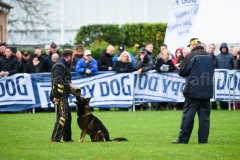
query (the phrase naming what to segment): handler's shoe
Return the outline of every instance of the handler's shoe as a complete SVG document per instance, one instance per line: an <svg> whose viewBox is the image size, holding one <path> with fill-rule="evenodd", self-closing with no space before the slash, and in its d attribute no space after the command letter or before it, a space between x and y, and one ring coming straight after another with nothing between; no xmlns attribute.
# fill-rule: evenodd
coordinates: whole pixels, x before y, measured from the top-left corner
<svg viewBox="0 0 240 160"><path fill-rule="evenodd" d="M172 144L188 144L183 142L182 142L178 139L173 141L172 140Z"/></svg>
<svg viewBox="0 0 240 160"><path fill-rule="evenodd" d="M52 140L51 139L51 143L62 143L60 141Z"/></svg>

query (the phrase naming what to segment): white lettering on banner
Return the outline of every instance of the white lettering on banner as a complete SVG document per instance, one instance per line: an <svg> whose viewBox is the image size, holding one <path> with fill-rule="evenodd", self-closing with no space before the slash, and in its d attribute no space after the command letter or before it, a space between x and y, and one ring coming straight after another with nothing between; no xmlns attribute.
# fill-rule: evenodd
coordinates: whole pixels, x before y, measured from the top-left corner
<svg viewBox="0 0 240 160"><path fill-rule="evenodd" d="M101 105L122 104L132 104L132 90L131 86L133 74L126 74L106 73L108 74L93 76L95 77L90 77L82 78L78 80L73 80L72 83L77 86L81 87L81 96L84 97L91 97L91 106ZM51 86L51 82L47 82L41 83L42 82L37 82L38 90L40 94L39 94L41 106L42 108L46 108L53 107L53 105L50 101L49 94L50 96ZM76 105L72 102L75 100L75 96L71 95L70 94L69 100L70 106L74 106Z"/></svg>
<svg viewBox="0 0 240 160"><path fill-rule="evenodd" d="M180 77L177 73L167 73L152 71L143 74L137 75L133 73L116 74L115 72L98 74L93 76L79 77L75 76L73 79L73 84L79 86L81 89L81 97L92 97L91 102L91 106L94 107L106 106L113 107L124 105L132 106L133 97L136 102L146 101L151 102L157 101L180 102L184 102L183 92L185 85L185 79ZM14 105L24 109L24 106L48 108L53 106L49 98L51 87L50 74L38 74L38 76L26 74L18 74L0 79L0 107L6 105L10 107ZM216 69L215 72L215 91L214 91L216 100L228 100L230 95L230 99L240 100L240 72L234 71L230 74L230 70L220 71ZM71 107L76 105L72 102L75 100L75 96L71 95L69 97L69 103Z"/></svg>
<svg viewBox="0 0 240 160"><path fill-rule="evenodd" d="M101 104L99 105L107 104L111 104L115 103L122 104L132 104L132 91L131 86L133 74L120 74L112 73L110 74L104 76L104 77L101 75L83 79L75 80L74 79L73 83L81 88L81 96L86 97L92 97L91 102L93 104Z"/></svg>
<svg viewBox="0 0 240 160"><path fill-rule="evenodd" d="M0 104L2 105L21 104L34 104L36 103L34 94L33 93L33 86L28 84L32 84L31 81L30 75L28 74L15 74L15 75L7 77L0 79Z"/></svg>

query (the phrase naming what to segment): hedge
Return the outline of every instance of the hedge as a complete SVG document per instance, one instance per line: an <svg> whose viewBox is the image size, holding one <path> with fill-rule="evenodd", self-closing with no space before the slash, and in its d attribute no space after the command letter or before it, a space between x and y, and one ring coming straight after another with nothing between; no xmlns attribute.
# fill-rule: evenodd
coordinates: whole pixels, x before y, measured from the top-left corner
<svg viewBox="0 0 240 160"><path fill-rule="evenodd" d="M135 55L135 52L138 53L138 51L136 51L136 46L139 50L139 48L144 46L149 42L153 43L154 48L153 52L153 56L156 57L159 52L160 48L160 45L164 42L164 38L167 25L166 23L156 23L152 24L146 23L139 23L137 24L126 24L119 26L121 25L112 24L114 25L108 24L101 24L103 25L97 24L85 26L84 26L79 29L75 39L75 44L82 44L87 48L91 50L95 56L95 50L99 50L95 47L98 47L103 48L99 44L103 43L107 45L105 47L111 44L116 47L120 44L124 44L126 48L125 50L129 51ZM96 55L97 58L99 56L97 55Z"/></svg>

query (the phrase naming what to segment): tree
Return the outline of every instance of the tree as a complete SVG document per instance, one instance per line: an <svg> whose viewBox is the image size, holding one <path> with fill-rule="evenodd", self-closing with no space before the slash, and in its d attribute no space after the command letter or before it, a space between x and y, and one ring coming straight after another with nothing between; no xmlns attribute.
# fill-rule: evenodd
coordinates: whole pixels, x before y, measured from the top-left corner
<svg viewBox="0 0 240 160"><path fill-rule="evenodd" d="M8 18L8 34L9 32L8 38L14 43L15 40L21 38L21 40L23 40L27 42L28 39L38 39L42 42L44 40L44 36L41 34L43 33L45 29L49 27L49 22L47 21L47 17L49 13L47 10L49 4L44 0L4 0L4 2L14 7L15 8L11 9L10 14Z"/></svg>

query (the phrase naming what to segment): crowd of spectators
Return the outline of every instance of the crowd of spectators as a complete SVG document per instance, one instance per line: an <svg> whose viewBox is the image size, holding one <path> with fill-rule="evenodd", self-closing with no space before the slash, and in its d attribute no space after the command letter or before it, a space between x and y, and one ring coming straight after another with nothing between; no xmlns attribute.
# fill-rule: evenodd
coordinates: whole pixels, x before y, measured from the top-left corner
<svg viewBox="0 0 240 160"><path fill-rule="evenodd" d="M118 46L118 52L114 55L114 46L110 45L103 51L97 60L93 58L90 50L84 50L84 46L79 43L76 47L72 59L72 63L70 68L71 72L77 72L81 74L90 74L99 71L115 71L119 73L125 73L135 71L139 74L155 69L160 72L171 72L178 69L178 65L182 62L184 58L192 49L190 44L186 47L176 49L175 54L170 53L165 43L160 46L160 53L154 58L152 54L153 50L153 43L147 43L145 47L140 48L139 54L134 57L130 52L126 51L123 44ZM42 54L42 48L36 47L33 54L30 54L26 51L21 52L14 47L7 47L5 43L0 44L0 77L6 76L10 76L17 73L36 73L51 72L51 69L55 62L61 57L57 45L54 43L45 46L45 55ZM216 69L240 69L240 52L238 47L232 45L229 49L226 43L222 43L219 49L220 50L219 54L215 55L214 52L216 48L214 44L210 44L207 51L213 58ZM161 103L152 102L152 108L163 110L167 109L167 107L174 110L183 108L181 103L171 103L159 102ZM147 103L142 103L139 107L145 110L149 110L150 108ZM220 102L221 109L228 109L228 104L225 102ZM217 105L214 101L212 104L212 109L217 109ZM203 42L202 45L206 51L206 47Z"/></svg>

